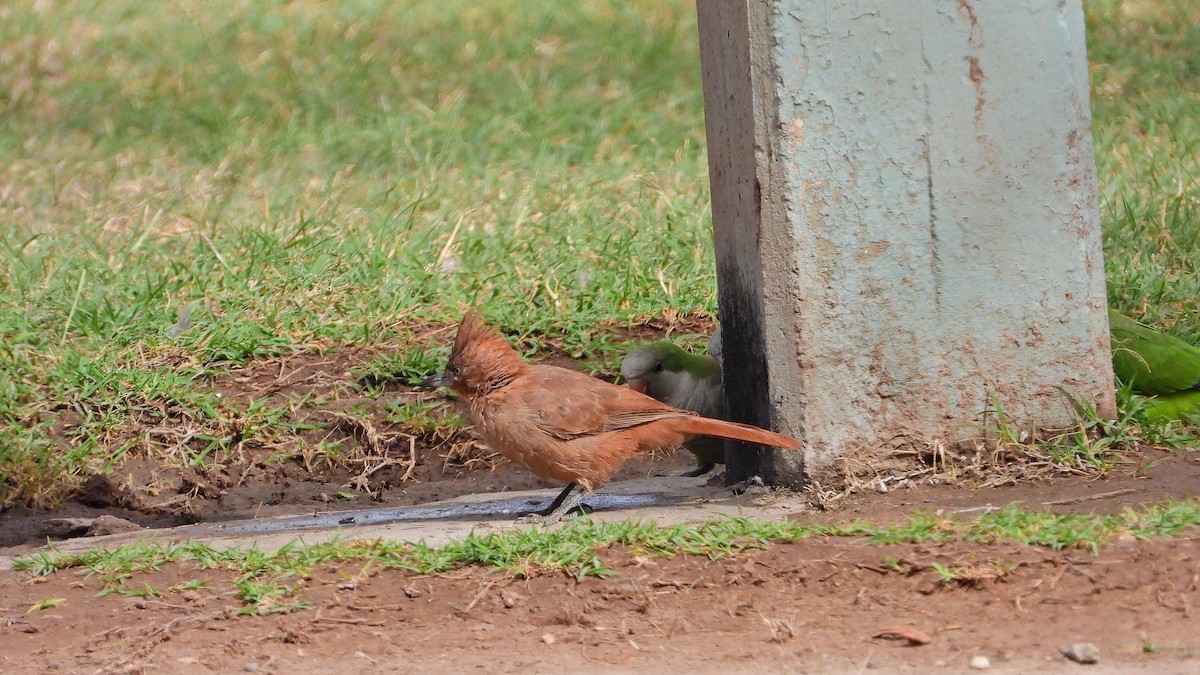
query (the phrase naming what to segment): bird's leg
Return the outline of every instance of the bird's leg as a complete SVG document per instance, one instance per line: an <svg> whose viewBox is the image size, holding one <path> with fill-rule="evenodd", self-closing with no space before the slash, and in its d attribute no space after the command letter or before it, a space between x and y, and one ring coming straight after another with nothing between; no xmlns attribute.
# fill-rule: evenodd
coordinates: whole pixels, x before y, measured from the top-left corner
<svg viewBox="0 0 1200 675"><path fill-rule="evenodd" d="M570 513L577 509L582 510L584 505L582 503L591 492L582 489L573 493L565 499L555 508L546 513L538 515L542 524L552 524L560 521Z"/></svg>
<svg viewBox="0 0 1200 675"><path fill-rule="evenodd" d="M707 462L702 460L698 460L697 466L693 469L675 474L679 477L697 477L705 475L715 468L716 464L711 462Z"/></svg>
<svg viewBox="0 0 1200 675"><path fill-rule="evenodd" d="M517 519L517 523L528 523L551 524L558 522L573 510L581 507L583 501L591 491L581 489L577 491L578 485L572 481L545 509L528 514Z"/></svg>
<svg viewBox="0 0 1200 675"><path fill-rule="evenodd" d="M536 515L548 516L561 506L571 493L578 487L577 483L572 482L567 485L547 507L539 511L535 511Z"/></svg>

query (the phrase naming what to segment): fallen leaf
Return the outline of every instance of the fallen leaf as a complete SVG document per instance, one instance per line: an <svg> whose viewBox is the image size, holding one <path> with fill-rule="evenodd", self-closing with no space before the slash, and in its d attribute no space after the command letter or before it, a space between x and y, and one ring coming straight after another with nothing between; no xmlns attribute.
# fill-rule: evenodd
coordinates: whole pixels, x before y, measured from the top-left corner
<svg viewBox="0 0 1200 675"><path fill-rule="evenodd" d="M924 645L930 643L932 639L929 634L914 627L909 625L897 625L881 629L872 636L875 638L905 640L912 645Z"/></svg>

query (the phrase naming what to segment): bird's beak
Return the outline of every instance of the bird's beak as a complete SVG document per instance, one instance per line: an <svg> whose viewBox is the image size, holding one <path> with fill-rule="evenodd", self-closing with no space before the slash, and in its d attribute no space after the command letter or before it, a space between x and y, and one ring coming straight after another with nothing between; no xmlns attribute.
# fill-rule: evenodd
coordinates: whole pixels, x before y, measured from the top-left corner
<svg viewBox="0 0 1200 675"><path fill-rule="evenodd" d="M432 390L443 386L448 387L453 383L450 378L443 372L424 379L417 386L418 389L423 389Z"/></svg>
<svg viewBox="0 0 1200 675"><path fill-rule="evenodd" d="M639 393L646 394L649 386L649 381L642 379L632 379L627 382L627 387Z"/></svg>

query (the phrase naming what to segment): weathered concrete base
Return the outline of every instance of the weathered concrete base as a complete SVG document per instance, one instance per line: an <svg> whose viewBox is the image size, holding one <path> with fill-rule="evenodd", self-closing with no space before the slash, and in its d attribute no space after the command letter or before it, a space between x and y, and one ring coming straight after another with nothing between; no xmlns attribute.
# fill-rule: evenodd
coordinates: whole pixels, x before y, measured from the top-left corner
<svg viewBox="0 0 1200 675"><path fill-rule="evenodd" d="M1022 429L1071 427L1075 413L1062 390L1092 402L1101 416L1115 414L1081 0L917 0L883 3L871 0L698 0L699 24L727 398L731 419L772 426L804 440L810 472L845 458L871 463L898 435L932 443L982 437L1001 424ZM794 454L765 452L731 454L730 472L794 483Z"/></svg>
<svg viewBox="0 0 1200 675"><path fill-rule="evenodd" d="M256 546L270 552L297 541L310 544L335 540L382 540L439 545L462 539L473 532L480 534L530 526L515 524L515 517L531 510L530 502L541 505L556 497L558 489L471 495L412 507L342 511L185 526L98 537L78 538L54 543L54 549L72 554L98 548L111 548L144 540L163 542L202 541L219 548ZM797 494L773 492L764 496L734 496L728 487L708 486L708 476L695 478L668 477L637 479L611 484L587 502L597 510L589 517L602 523L630 520L653 521L663 525L741 515L759 518L781 518L804 511L806 501ZM13 557L0 556L0 572L11 569Z"/></svg>

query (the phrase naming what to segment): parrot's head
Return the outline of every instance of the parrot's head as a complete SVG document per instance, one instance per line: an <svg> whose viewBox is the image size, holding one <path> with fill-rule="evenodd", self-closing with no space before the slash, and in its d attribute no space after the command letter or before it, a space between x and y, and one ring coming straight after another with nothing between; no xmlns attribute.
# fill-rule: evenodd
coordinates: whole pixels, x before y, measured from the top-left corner
<svg viewBox="0 0 1200 675"><path fill-rule="evenodd" d="M699 380L719 372L719 368L713 360L691 354L675 344L665 341L658 341L641 346L628 354L621 364L621 374L628 387L661 400L666 400L676 388L688 380Z"/></svg>

